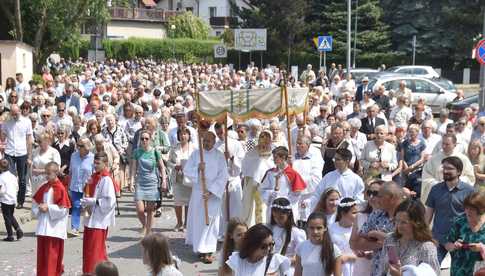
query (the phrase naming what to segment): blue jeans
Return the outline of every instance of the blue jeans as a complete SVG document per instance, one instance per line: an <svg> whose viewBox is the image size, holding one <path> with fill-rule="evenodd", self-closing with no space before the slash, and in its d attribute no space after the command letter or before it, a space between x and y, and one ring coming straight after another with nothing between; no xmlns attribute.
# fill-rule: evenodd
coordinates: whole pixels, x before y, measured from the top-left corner
<svg viewBox="0 0 485 276"><path fill-rule="evenodd" d="M81 205L80 202L81 198L83 197L83 193L81 192L70 191L71 198L72 204L71 225L71 229L74 230L79 230L80 226Z"/></svg>
<svg viewBox="0 0 485 276"><path fill-rule="evenodd" d="M12 156L5 154L5 158L8 160L9 164L9 169L11 173L17 175L18 179L18 185L19 187L17 197L17 203L23 205L25 200L26 188L27 163L28 155L18 156Z"/></svg>

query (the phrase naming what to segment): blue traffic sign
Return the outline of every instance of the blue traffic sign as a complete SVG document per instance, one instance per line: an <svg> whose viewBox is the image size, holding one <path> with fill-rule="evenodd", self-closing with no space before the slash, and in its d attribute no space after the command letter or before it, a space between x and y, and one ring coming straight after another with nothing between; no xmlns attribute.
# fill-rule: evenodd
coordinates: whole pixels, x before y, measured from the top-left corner
<svg viewBox="0 0 485 276"><path fill-rule="evenodd" d="M333 40L332 36L319 36L318 39L318 50L324 52L328 52L332 51L332 46Z"/></svg>
<svg viewBox="0 0 485 276"><path fill-rule="evenodd" d="M477 45L476 49L475 56L477 60L480 64L485 64L485 39L482 39Z"/></svg>

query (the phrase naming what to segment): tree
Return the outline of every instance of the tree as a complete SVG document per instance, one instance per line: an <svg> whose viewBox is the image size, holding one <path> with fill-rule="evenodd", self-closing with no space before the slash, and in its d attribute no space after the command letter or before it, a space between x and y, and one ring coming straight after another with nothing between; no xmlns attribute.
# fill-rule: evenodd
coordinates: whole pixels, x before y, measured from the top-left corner
<svg viewBox="0 0 485 276"><path fill-rule="evenodd" d="M185 12L169 18L168 25L168 36L171 38L181 38L204 39L208 39L209 33L210 28L207 23L200 18L193 15L192 12ZM174 26L174 29L171 28Z"/></svg>
<svg viewBox="0 0 485 276"><path fill-rule="evenodd" d="M443 1L415 0L404 1L382 0L380 1L386 12L385 19L390 25L392 30L392 38L393 48L399 51L407 53L410 57L412 50L412 38L415 34L417 38L417 45L416 50L418 63L429 63L444 68L451 68L469 58L471 50L473 46L473 39L481 30L481 12L478 0L447 0Z"/></svg>
<svg viewBox="0 0 485 276"><path fill-rule="evenodd" d="M267 50L272 49L267 53L275 59L282 63L281 56L287 56L287 63L291 63L291 58L292 52L303 49L306 43L304 35L305 25L305 17L307 13L308 4L306 0L281 0L277 1L267 0L247 0L243 1L245 5L240 7L232 0L231 7L237 16L243 21L239 25L244 28L267 28Z"/></svg>
<svg viewBox="0 0 485 276"><path fill-rule="evenodd" d="M12 38L29 44L34 47L34 62L37 68L41 65L47 56L54 51L58 50L65 44L71 45L80 40L80 32L82 24L90 20L94 20L99 27L106 23L109 18L108 8L105 0L25 0L21 1L17 0L4 0L5 4L0 5L0 9L7 18L12 30Z"/></svg>
<svg viewBox="0 0 485 276"><path fill-rule="evenodd" d="M359 0L357 11L358 19L357 46L357 61L364 60L368 63L372 60L378 63L382 59L391 54L396 54L391 52L391 40L389 26L383 22L383 10L379 4L379 0ZM309 25L309 32L315 36L322 35L333 35L333 45L332 56L336 56L341 57L342 62L346 54L347 49L346 45L347 41L347 1L335 0L314 0L311 4L313 12L306 18ZM352 6L352 32L354 29L355 9L355 5ZM351 38L354 39L353 33Z"/></svg>

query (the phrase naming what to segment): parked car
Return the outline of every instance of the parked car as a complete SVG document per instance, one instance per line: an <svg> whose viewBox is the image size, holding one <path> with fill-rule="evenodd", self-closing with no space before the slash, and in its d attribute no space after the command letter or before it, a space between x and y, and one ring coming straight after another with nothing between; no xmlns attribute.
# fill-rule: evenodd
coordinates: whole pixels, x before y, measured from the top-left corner
<svg viewBox="0 0 485 276"><path fill-rule="evenodd" d="M438 78L441 76L430 66L418 66L409 65L405 66L397 66L391 67L386 70L387 72L391 72L405 74L417 75L422 77L429 78Z"/></svg>
<svg viewBox="0 0 485 276"><path fill-rule="evenodd" d="M356 69L351 69L350 73L351 71L352 76L356 83L357 84L361 83L362 79L366 76L369 77L369 76L378 72L380 72L379 71L375 69L365 68L354 68ZM344 74L346 74L346 69L344 69Z"/></svg>
<svg viewBox="0 0 485 276"><path fill-rule="evenodd" d="M426 104L432 109L433 113L437 113L456 97L454 86L450 87L449 83L443 79L436 80L417 76L402 74L384 74L380 73L370 77L369 84L370 89L374 90L374 87L381 85L385 86L386 91L392 92L398 90L402 80L406 83L406 87L412 91L413 95L413 104L416 104L419 99L423 98Z"/></svg>
<svg viewBox="0 0 485 276"><path fill-rule="evenodd" d="M464 113L464 109L470 106L471 104L476 103L478 104L479 96L478 94L466 98L462 100L454 102L449 102L446 106L449 110L450 111L449 115L450 119L454 120L455 121L459 119Z"/></svg>

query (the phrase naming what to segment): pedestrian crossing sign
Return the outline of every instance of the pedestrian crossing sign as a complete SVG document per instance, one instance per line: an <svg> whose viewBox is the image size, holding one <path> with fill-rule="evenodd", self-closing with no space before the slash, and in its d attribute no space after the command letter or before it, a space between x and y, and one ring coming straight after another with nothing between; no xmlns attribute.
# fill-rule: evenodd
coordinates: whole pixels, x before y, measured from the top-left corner
<svg viewBox="0 0 485 276"><path fill-rule="evenodd" d="M333 40L332 36L319 36L318 39L318 49L319 51L328 52L332 51L332 46Z"/></svg>

